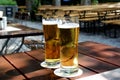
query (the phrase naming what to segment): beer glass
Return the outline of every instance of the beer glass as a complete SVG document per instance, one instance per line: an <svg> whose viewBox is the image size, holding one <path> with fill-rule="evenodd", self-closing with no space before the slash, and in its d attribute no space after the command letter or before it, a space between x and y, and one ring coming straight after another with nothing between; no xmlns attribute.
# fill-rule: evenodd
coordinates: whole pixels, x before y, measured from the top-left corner
<svg viewBox="0 0 120 80"><path fill-rule="evenodd" d="M72 74L77 73L79 69L78 66L78 41L79 29L79 25L78 18L74 17L66 17L59 20L59 22L58 29L59 27L59 32L60 48L60 69L56 69L54 72L56 75L65 77L65 74L69 74L68 75ZM56 70L61 70L59 71ZM63 72L63 76L62 74Z"/></svg>
<svg viewBox="0 0 120 80"><path fill-rule="evenodd" d="M59 37L58 29L57 24L57 18L56 18L49 16L45 16L47 17L43 17L42 21L44 34L45 40L45 62L47 66L55 66L59 64L60 62L60 53L58 52L60 52Z"/></svg>

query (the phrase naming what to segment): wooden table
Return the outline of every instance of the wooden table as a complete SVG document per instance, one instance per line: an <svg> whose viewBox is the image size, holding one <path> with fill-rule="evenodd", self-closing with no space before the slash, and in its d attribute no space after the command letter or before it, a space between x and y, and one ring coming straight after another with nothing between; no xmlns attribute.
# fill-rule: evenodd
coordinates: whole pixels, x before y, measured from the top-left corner
<svg viewBox="0 0 120 80"><path fill-rule="evenodd" d="M79 11L79 14L81 14L81 12L84 12L84 14L87 12L97 12L99 17L101 15L98 13L104 12L108 12L106 13L111 12L118 10L120 10L119 2L117 3L108 3L93 5L87 5L83 6L85 5L75 6L50 6L48 5L44 6L40 6L42 7L38 8L38 12L39 10L41 14L42 12L40 11L45 11L47 13L48 10L52 12L55 12L57 10L62 10L66 12L77 11Z"/></svg>
<svg viewBox="0 0 120 80"><path fill-rule="evenodd" d="M114 70L118 69L119 71L120 67L120 48L118 48L107 45L94 42L86 41L88 42L83 42L79 43L79 68L83 70L83 74L80 76L75 77L71 78L65 78L59 77L53 74L53 70L41 67L40 64L43 60L44 62L44 50L42 49L26 52L13 54L7 55L2 55L0 58L0 63L1 61L0 68L0 80L89 80L89 79L85 79L83 78L88 78L94 76L99 78L95 79L90 79L92 80L110 80L108 79L102 79L106 77L102 76L103 78L98 77L98 75L99 75L103 72ZM120 79L120 76L117 77ZM113 80L115 79L110 79Z"/></svg>
<svg viewBox="0 0 120 80"><path fill-rule="evenodd" d="M28 36L36 36L43 35L43 31L38 29L31 28L20 24L8 24L6 29L4 30L0 30L0 39L6 39L6 40L1 50L0 49L0 53L3 53L3 51L6 47L8 43L11 38L22 38L21 44L17 50L16 51L18 52L22 46L24 41L24 38Z"/></svg>
<svg viewBox="0 0 120 80"><path fill-rule="evenodd" d="M107 24L120 25L120 20L109 20L105 21L101 21L106 24Z"/></svg>

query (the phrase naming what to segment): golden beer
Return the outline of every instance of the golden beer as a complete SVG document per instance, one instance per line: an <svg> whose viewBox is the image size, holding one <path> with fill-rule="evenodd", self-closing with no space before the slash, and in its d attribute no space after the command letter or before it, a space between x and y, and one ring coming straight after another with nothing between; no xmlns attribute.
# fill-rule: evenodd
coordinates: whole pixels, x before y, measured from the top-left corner
<svg viewBox="0 0 120 80"><path fill-rule="evenodd" d="M68 24L59 25L59 30L60 44L60 56L61 70L66 73L73 73L78 71L78 40L79 30L79 26L78 24L70 23L66 23Z"/></svg>
<svg viewBox="0 0 120 80"><path fill-rule="evenodd" d="M59 39L59 35L58 31L57 24L56 24L53 22L54 23L50 22L46 22L48 23L43 23L43 28L45 40L45 61L48 66L53 66L59 64L60 60L60 50Z"/></svg>

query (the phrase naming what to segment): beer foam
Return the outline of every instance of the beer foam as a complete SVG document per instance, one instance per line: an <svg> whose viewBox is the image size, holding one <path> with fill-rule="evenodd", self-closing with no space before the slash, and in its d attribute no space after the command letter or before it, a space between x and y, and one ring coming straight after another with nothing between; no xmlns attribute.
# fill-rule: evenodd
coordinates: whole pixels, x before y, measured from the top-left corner
<svg viewBox="0 0 120 80"><path fill-rule="evenodd" d="M43 20L42 23L45 24L50 25L57 24L57 21L49 21Z"/></svg>
<svg viewBox="0 0 120 80"><path fill-rule="evenodd" d="M63 29L72 28L78 28L79 26L79 24L75 23L66 23L64 24L60 24L59 23L58 28L65 28Z"/></svg>

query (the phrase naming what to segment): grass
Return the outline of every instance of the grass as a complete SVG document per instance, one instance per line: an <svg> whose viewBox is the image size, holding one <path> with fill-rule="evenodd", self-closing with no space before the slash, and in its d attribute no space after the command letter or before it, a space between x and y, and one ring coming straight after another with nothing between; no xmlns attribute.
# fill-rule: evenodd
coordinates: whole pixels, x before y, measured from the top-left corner
<svg viewBox="0 0 120 80"><path fill-rule="evenodd" d="M12 0L0 0L0 5L17 5L16 1Z"/></svg>

